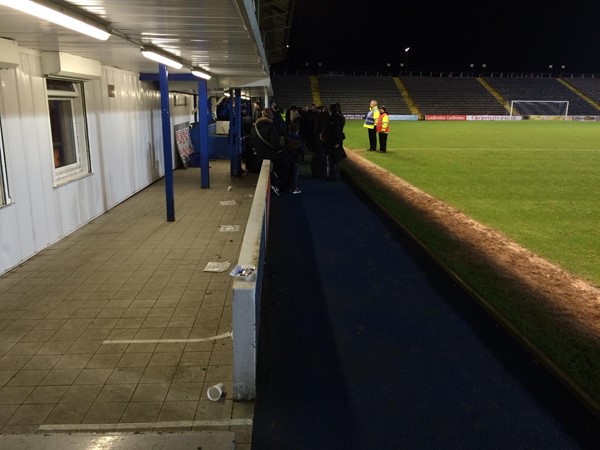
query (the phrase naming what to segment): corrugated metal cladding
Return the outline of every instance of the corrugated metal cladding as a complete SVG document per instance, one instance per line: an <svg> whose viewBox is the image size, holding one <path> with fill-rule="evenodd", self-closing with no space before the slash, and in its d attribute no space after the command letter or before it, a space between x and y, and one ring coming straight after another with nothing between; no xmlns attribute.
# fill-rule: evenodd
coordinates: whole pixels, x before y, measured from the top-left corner
<svg viewBox="0 0 600 450"><path fill-rule="evenodd" d="M163 142L161 128L160 94L150 84L140 81L138 73L103 66L101 78L84 82L85 100L91 170L91 174L59 186L55 185L53 166L53 145L50 127L45 79L42 75L40 53L36 50L21 48L19 68L0 71L0 121L11 203L0 208L0 275L8 270L87 223L158 179L164 174ZM192 116L193 101L189 100L185 106L175 106L172 93L171 118L173 125L188 122ZM109 85L115 96L109 96Z"/></svg>
<svg viewBox="0 0 600 450"><path fill-rule="evenodd" d="M137 72L157 72L157 64L143 57L135 43L154 44L188 61L193 65L201 66L216 75L268 77L268 67L253 2L249 0L72 0L54 3L62 3L101 18L117 33L104 42L96 40L0 5L0 28L2 37L16 40L20 46L46 51L60 51L99 60L104 64ZM188 67L181 72L190 72Z"/></svg>
<svg viewBox="0 0 600 450"><path fill-rule="evenodd" d="M208 86L212 89L249 86L264 95L270 86L269 67L262 37L267 35L272 45L281 47L289 32L290 7L294 0L43 0L104 22L114 33L107 41L100 41L0 5L0 37L18 42L18 66L0 70L0 125L5 164L0 172L8 188L8 200L2 199L0 207L0 275L118 204L164 175L163 144L161 125L160 95L150 83L140 81L139 73L158 73L158 64L141 56L142 45L151 44L180 57L186 64L203 67L215 75ZM83 82L84 88L90 173L57 184L48 94L42 68L43 51L61 52L101 62L101 76ZM192 117L193 99L175 105L171 98L171 126L188 123ZM169 69L169 73L190 73L187 66L180 70ZM259 29L259 23L266 27L263 34ZM264 17L259 22L258 11Z"/></svg>

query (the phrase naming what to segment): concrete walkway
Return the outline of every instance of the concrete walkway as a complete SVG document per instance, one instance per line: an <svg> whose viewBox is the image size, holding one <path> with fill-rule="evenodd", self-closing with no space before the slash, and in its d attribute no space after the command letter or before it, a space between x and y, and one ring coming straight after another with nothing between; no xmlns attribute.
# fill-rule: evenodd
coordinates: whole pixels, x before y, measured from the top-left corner
<svg viewBox="0 0 600 450"><path fill-rule="evenodd" d="M159 181L27 261L0 277L0 416L0 448L36 448L40 434L75 433L70 447L63 434L57 448L78 448L84 433L120 434L143 433L128 441L142 442L145 435L160 432L179 440L164 444L164 448L183 448L181 432L194 450L208 440L214 444L202 448L232 448L234 435L238 449L250 449L253 403L233 402L228 392L218 403L207 400L206 389L219 381L229 390L232 378L231 305L232 278L227 270L221 273L204 271L209 261L236 263L258 175L230 178L228 161L211 161L211 189L200 189L199 169L175 170L175 222L167 222L164 183ZM114 440L114 448L136 448L115 445L128 439ZM46 439L42 448L52 448L52 440Z"/></svg>

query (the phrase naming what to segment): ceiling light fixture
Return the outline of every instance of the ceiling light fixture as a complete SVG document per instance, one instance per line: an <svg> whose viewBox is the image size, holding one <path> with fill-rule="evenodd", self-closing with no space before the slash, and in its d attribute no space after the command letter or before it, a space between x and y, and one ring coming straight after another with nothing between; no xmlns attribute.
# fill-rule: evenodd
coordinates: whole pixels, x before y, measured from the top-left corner
<svg viewBox="0 0 600 450"><path fill-rule="evenodd" d="M176 69L181 69L183 66L183 64L170 57L168 57L151 50L142 49L141 53L145 57L156 62L163 64Z"/></svg>
<svg viewBox="0 0 600 450"><path fill-rule="evenodd" d="M191 73L195 76L206 80L210 80L211 79L211 75L207 73L196 68L192 68Z"/></svg>
<svg viewBox="0 0 600 450"><path fill-rule="evenodd" d="M9 7L70 29L100 40L107 40L111 35L107 28L84 17L76 18L69 13L64 13L57 10L29 0L0 0L0 5Z"/></svg>

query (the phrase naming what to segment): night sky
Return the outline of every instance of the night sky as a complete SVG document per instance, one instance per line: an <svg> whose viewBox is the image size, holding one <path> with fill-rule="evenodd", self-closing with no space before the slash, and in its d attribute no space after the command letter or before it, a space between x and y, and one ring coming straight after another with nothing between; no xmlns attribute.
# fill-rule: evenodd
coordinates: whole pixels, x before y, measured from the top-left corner
<svg viewBox="0 0 600 450"><path fill-rule="evenodd" d="M288 61L273 68L306 71L306 62L313 71L320 61L322 71L338 70L398 71L402 62L411 71L468 71L473 63L475 70L513 72L538 72L561 71L572 73L600 73L600 2L596 0L577 0L561 2L503 1L411 1L394 0L375 2L349 0L297 0L288 52ZM408 54L403 50L410 46Z"/></svg>

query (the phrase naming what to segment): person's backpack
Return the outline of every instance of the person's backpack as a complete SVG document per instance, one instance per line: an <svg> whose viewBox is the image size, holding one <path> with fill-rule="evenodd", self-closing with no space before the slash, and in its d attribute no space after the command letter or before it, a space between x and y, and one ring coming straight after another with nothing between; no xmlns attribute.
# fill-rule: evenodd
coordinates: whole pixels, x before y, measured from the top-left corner
<svg viewBox="0 0 600 450"><path fill-rule="evenodd" d="M255 149L252 144L252 140L250 135L246 135L243 139L243 157L247 171L251 173L259 173L261 169L262 159L258 155Z"/></svg>

